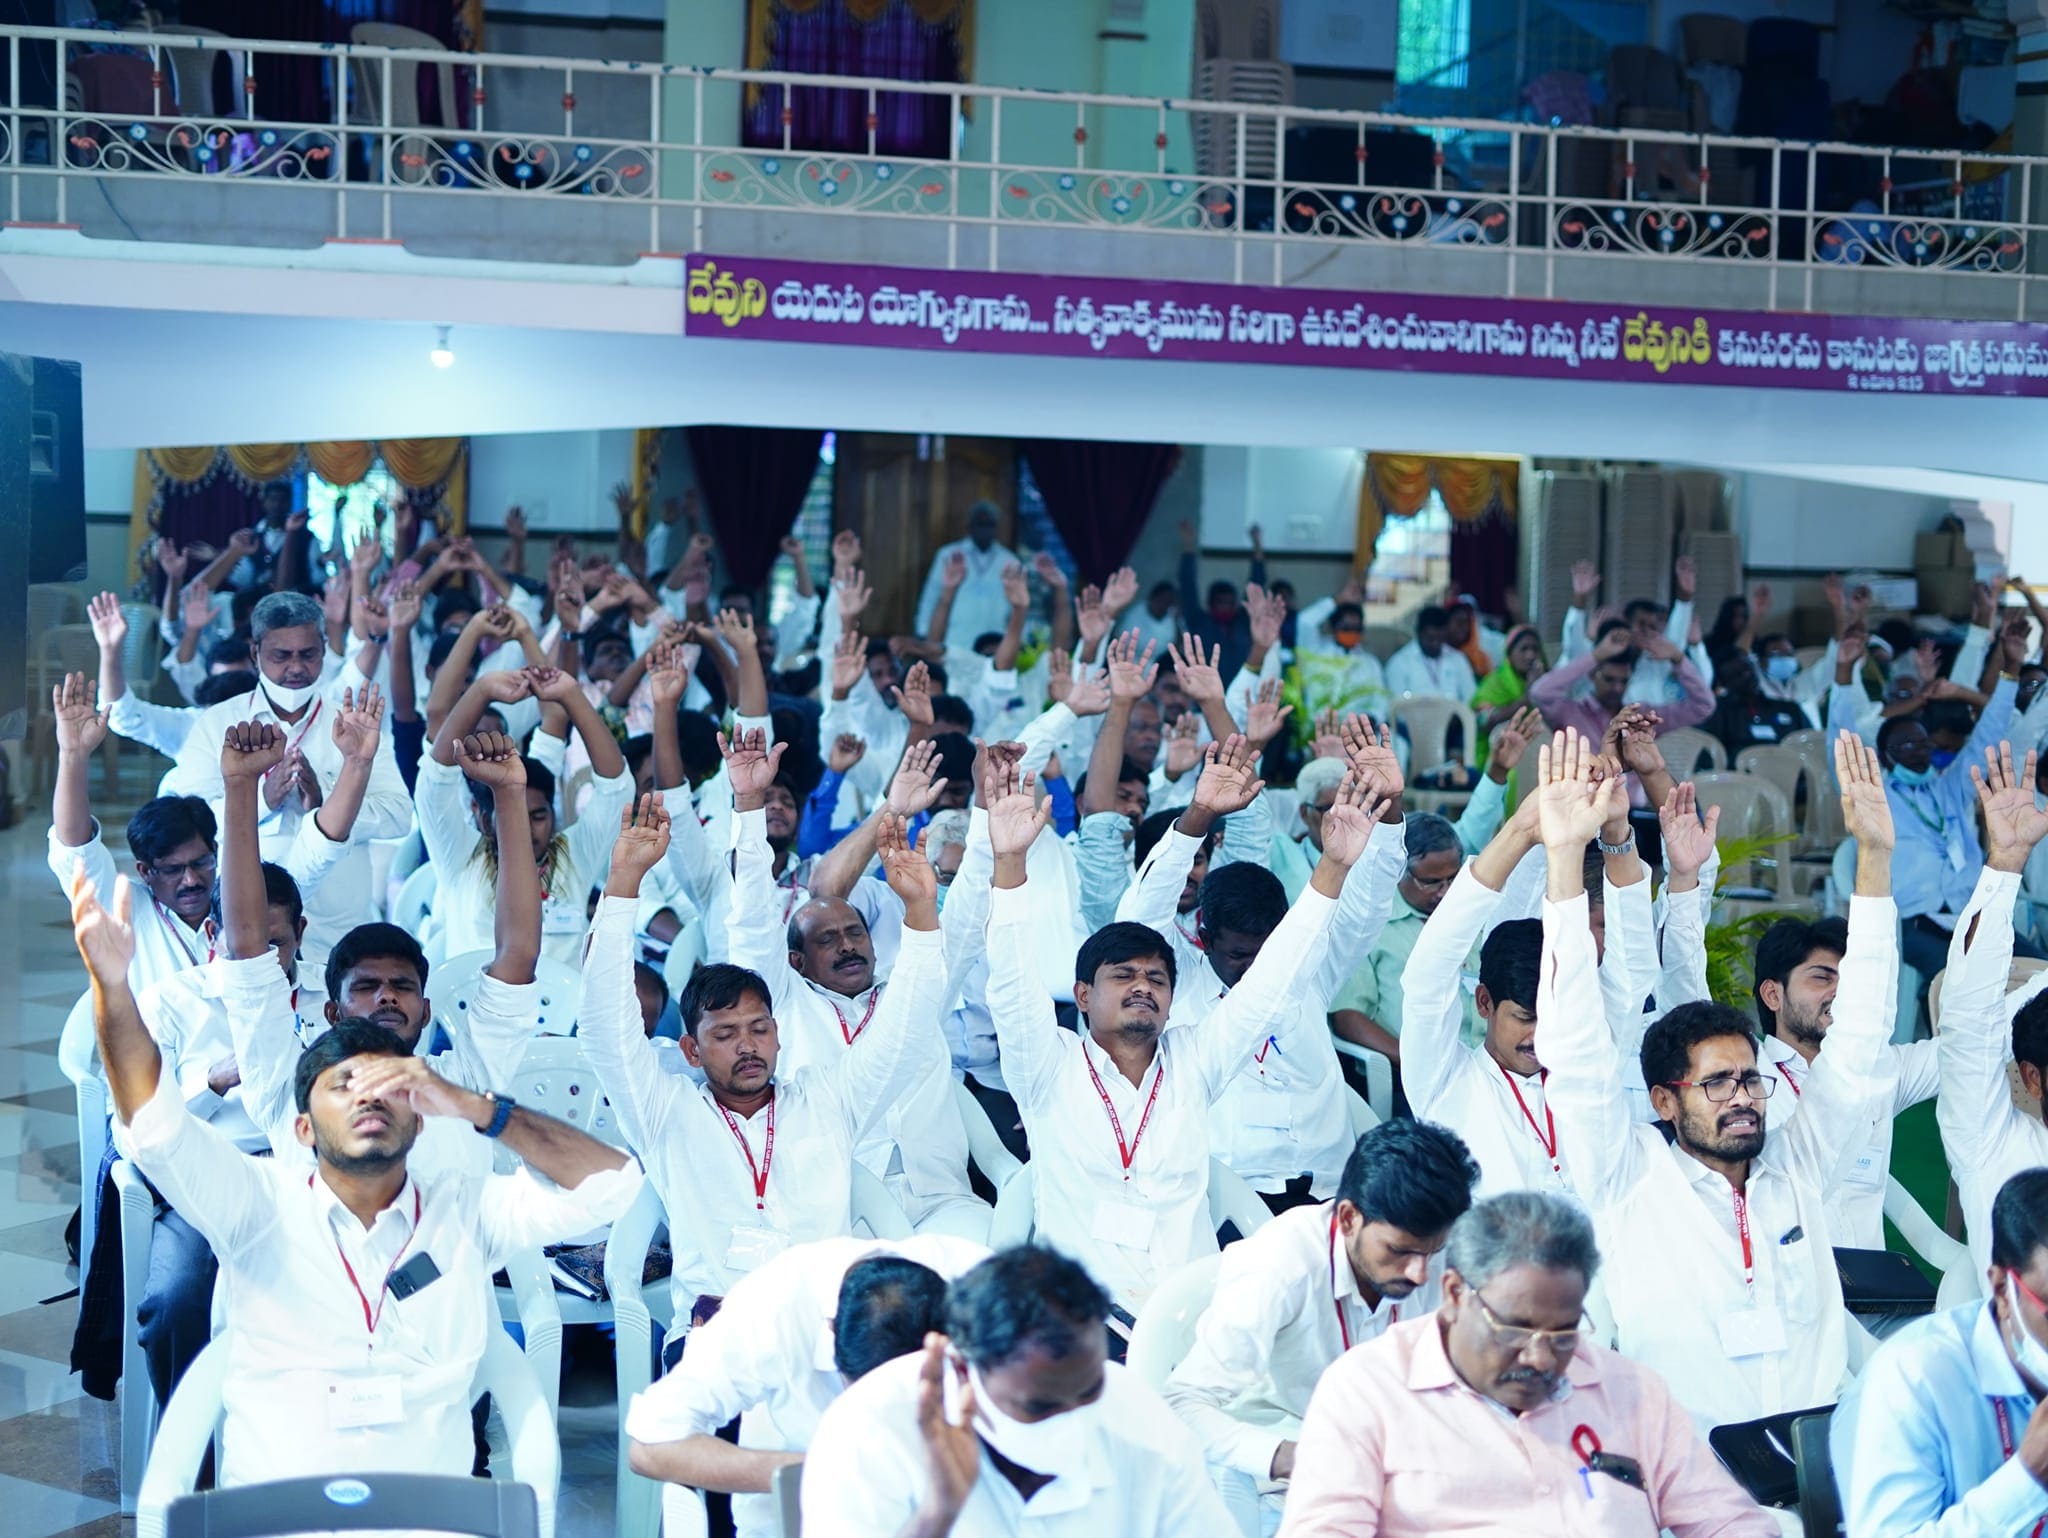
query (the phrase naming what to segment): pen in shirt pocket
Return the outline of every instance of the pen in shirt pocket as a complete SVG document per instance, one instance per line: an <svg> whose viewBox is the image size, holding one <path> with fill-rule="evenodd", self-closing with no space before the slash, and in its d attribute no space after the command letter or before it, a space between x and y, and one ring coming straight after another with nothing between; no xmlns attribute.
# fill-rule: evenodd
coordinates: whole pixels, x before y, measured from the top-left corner
<svg viewBox="0 0 2048 1538"><path fill-rule="evenodd" d="M1787 1246L1800 1241L1805 1237L1802 1225L1796 1225L1782 1236L1779 1242L1781 1246Z"/></svg>

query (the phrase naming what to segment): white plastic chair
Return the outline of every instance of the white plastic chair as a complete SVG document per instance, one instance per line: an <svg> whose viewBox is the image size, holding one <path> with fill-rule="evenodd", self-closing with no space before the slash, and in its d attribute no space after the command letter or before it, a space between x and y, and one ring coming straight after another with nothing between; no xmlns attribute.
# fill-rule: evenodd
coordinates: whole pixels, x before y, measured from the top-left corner
<svg viewBox="0 0 2048 1538"><path fill-rule="evenodd" d="M1946 1311L1982 1296L1982 1279L1973 1265L1967 1246L1946 1233L1897 1179L1888 1177L1883 1211L1918 1257L1941 1272L1936 1303L1937 1310Z"/></svg>
<svg viewBox="0 0 2048 1538"><path fill-rule="evenodd" d="M469 1010L484 974L495 959L495 951L477 949L452 956L432 967L427 993L437 1019L447 1022L459 1021ZM580 1003L581 975L567 963L544 954L536 961L535 976L540 988L539 1031L545 1035L565 1037L572 1036Z"/></svg>
<svg viewBox="0 0 2048 1538"><path fill-rule="evenodd" d="M1167 1379L1192 1346L1197 1322L1213 1297L1222 1259L1220 1252L1191 1261L1168 1276L1140 1309L1129 1342L1126 1365L1155 1391L1163 1389Z"/></svg>
<svg viewBox="0 0 2048 1538"><path fill-rule="evenodd" d="M148 1468L143 1474L136 1516L135 1538L164 1538L166 1513L171 1501L193 1490L202 1458L218 1432L228 1363L228 1340L218 1337L203 1350L187 1370L164 1413ZM473 1398L489 1393L507 1430L514 1479L533 1488L538 1505L540 1538L553 1538L560 1469L560 1449L555 1426L523 1355L504 1331L491 1331L472 1386ZM318 1407L308 1406L308 1415L318 1415Z"/></svg>
<svg viewBox="0 0 2048 1538"><path fill-rule="evenodd" d="M59 1067L74 1086L80 1166L80 1273L82 1287L96 1238L99 1173L109 1138L109 1089L99 1070L91 994L86 992L73 1006L60 1033L58 1049Z"/></svg>
<svg viewBox="0 0 2048 1538"><path fill-rule="evenodd" d="M431 864L423 864L406 877L391 905L390 923L416 936L421 932L431 908L437 885L436 871Z"/></svg>
<svg viewBox="0 0 2048 1538"><path fill-rule="evenodd" d="M664 979L672 996L679 996L688 983L695 968L705 958L706 950L703 917L693 913L669 944L663 967Z"/></svg>
<svg viewBox="0 0 2048 1538"><path fill-rule="evenodd" d="M1208 1200L1212 1225L1219 1229L1227 1222L1233 1224L1241 1236L1249 1236L1273 1216L1256 1192L1238 1175L1213 1156L1210 1160ZM1035 1229L1035 1177L1031 1162L1023 1162L999 1192L989 1239L990 1249L1001 1250L1030 1242Z"/></svg>
<svg viewBox="0 0 2048 1538"><path fill-rule="evenodd" d="M519 1104L567 1123L612 1146L626 1149L628 1142L615 1110L603 1093L597 1072L586 1060L580 1042L569 1036L538 1036L527 1042L511 1092Z"/></svg>
<svg viewBox="0 0 2048 1538"><path fill-rule="evenodd" d="M1394 1114L1394 1070L1391 1060L1381 1053L1333 1035L1332 1043L1338 1055L1360 1063L1363 1067L1367 1085L1366 1101L1379 1120L1389 1120Z"/></svg>
<svg viewBox="0 0 2048 1538"><path fill-rule="evenodd" d="M1724 744L1711 734L1694 728L1679 728L1659 734L1657 743L1673 777L1682 780L1693 778L1702 757L1707 761L1712 772L1721 772L1727 769L1727 756Z"/></svg>
<svg viewBox="0 0 2048 1538"><path fill-rule="evenodd" d="M999 1193L1022 1164L1002 1141L982 1105L965 1085L956 1080L954 1084L955 1100L966 1129L970 1161Z"/></svg>
<svg viewBox="0 0 2048 1538"><path fill-rule="evenodd" d="M126 1160L116 1160L109 1175L119 1196L119 1220L122 1248L122 1331L120 1401L121 1503L124 1513L134 1513L157 1427L158 1409L139 1335L139 1311L148 1284L156 1202L141 1174Z"/></svg>
<svg viewBox="0 0 2048 1538"><path fill-rule="evenodd" d="M1368 1101L1346 1084L1344 1090L1352 1135L1355 1140L1382 1123L1383 1118L1374 1110Z"/></svg>
<svg viewBox="0 0 2048 1538"><path fill-rule="evenodd" d="M1460 760L1471 763L1476 740L1476 719L1471 707L1463 702L1437 696L1405 694L1390 704L1389 715L1393 722L1406 726L1410 744L1410 756L1407 772L1412 777L1445 764L1451 756L1448 746L1449 728L1454 721L1462 730Z"/></svg>

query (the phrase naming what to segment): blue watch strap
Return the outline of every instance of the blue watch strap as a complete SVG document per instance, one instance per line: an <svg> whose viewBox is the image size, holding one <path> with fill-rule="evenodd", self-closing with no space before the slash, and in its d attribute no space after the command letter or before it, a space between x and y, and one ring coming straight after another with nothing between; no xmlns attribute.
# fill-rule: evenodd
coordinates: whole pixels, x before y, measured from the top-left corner
<svg viewBox="0 0 2048 1538"><path fill-rule="evenodd" d="M505 1130L517 1103L509 1097L502 1097L490 1092L488 1096L492 1101L495 1109L491 1121L482 1131L487 1138L496 1139L500 1138Z"/></svg>

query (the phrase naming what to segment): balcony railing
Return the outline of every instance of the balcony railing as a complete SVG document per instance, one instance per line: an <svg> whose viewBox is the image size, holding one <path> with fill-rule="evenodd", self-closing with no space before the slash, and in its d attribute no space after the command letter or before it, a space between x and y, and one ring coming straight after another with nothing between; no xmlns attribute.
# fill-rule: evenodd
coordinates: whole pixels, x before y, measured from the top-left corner
<svg viewBox="0 0 2048 1538"><path fill-rule="evenodd" d="M995 270L1064 259L1101 268L1110 258L1076 240L1084 232L1118 236L1117 259L1142 270L1171 243L1206 243L1205 274L1261 284L1298 281L1323 253L1369 251L1399 258L1400 287L1430 286L1429 251L1487 253L1498 268L1482 283L1525 297L1570 292L1572 265L1619 261L1752 274L1753 301L1771 308L1816 308L1816 284L1895 274L1880 307L1931 310L1940 276L1973 279L1969 312L2028 315L2044 158L1381 114L521 56L326 46L165 33L1 28L0 175L11 222L79 224L96 236L277 246L372 238L444 253L594 262L763 242L789 249L799 224L820 255ZM864 142L847 151L806 149L784 110L781 148L738 147L742 103L819 88L853 91L866 105ZM942 97L958 134L946 155L890 155L883 137L887 107L903 95ZM273 101L261 78L292 70L318 109ZM432 82L443 121L418 121L421 82Z"/></svg>

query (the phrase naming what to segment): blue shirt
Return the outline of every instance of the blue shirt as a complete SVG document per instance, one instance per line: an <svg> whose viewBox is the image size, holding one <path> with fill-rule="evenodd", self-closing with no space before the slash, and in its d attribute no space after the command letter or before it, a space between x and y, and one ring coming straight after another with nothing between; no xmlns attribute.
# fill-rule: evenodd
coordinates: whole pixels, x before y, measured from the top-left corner
<svg viewBox="0 0 2048 1538"><path fill-rule="evenodd" d="M1897 838L1892 867L1893 890L1900 915L1907 918L1936 913L1960 914L1969 900L1982 869L1983 854L1976 830L1977 799L1968 768L1973 763L1982 768L1984 747L2002 741L2010 725L2016 692L2015 682L2001 678L1970 739L1953 763L1923 786L1906 786L1888 773L1885 784Z"/></svg>
<svg viewBox="0 0 2048 1538"><path fill-rule="evenodd" d="M1987 1299L1917 1321L1882 1345L1844 1395L1832 1421L1830 1449L1849 1534L1884 1538L2025 1538L2033 1523L2048 1515L2048 1492L2018 1460L2008 1458L1995 1406L2004 1404L2012 1446L2021 1440L2035 1404L2018 1375Z"/></svg>

